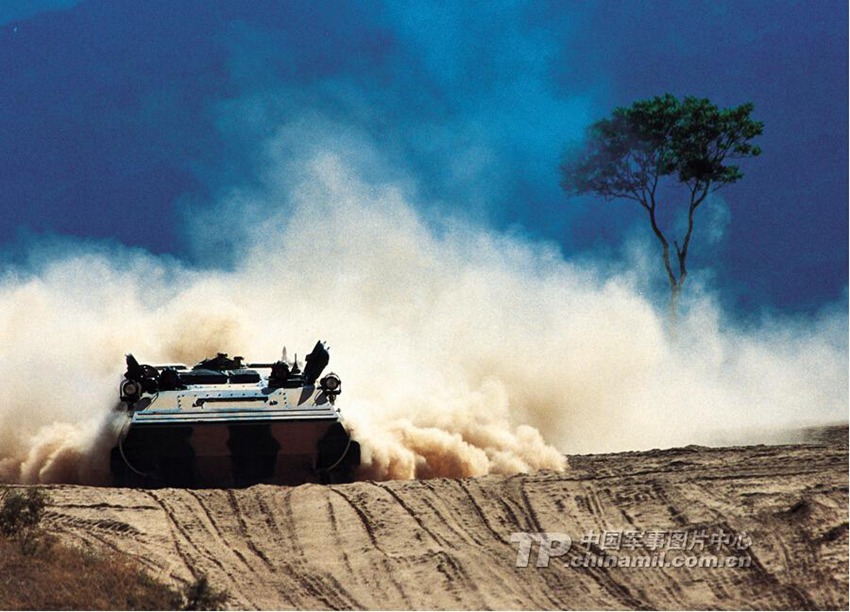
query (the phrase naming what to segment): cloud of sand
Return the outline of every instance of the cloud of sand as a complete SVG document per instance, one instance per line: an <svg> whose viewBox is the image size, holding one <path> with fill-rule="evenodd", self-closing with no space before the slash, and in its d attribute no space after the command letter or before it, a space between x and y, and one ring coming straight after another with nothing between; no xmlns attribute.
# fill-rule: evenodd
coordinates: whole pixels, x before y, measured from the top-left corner
<svg viewBox="0 0 850 612"><path fill-rule="evenodd" d="M201 270L138 252L86 248L43 255L32 270L7 274L0 285L1 358L5 380L0 390L0 480L30 482L105 482L108 452L119 426L114 405L125 351L147 362L194 362L217 351L244 355L250 360L273 360L283 345L302 356L319 337L331 343L331 368L343 377L342 408L363 448L364 478L452 477L565 468L563 454L757 439L770 430L844 420L848 405L847 315L836 311L811 320L770 320L743 330L727 323L717 305L695 285L674 341L667 332L664 311L643 295L641 269L611 273L611 268L565 261L555 247L496 233L463 221L423 214L408 186L363 178L353 155L317 148L299 160L271 159L265 189L234 194L218 207L196 212L192 231L201 248L208 239L231 265L227 270Z"/></svg>

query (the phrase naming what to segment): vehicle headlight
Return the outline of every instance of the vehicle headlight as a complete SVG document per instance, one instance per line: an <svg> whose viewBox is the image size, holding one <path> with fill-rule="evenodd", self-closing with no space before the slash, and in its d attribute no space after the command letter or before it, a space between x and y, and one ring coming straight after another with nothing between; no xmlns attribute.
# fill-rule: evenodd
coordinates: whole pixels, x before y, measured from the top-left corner
<svg viewBox="0 0 850 612"><path fill-rule="evenodd" d="M322 378L320 382L321 387L325 390L329 392L338 392L341 385L341 381L339 377L335 374L331 373Z"/></svg>
<svg viewBox="0 0 850 612"><path fill-rule="evenodd" d="M127 380L122 383L121 390L121 396L130 398L138 396L140 394L141 388L140 384L135 381Z"/></svg>

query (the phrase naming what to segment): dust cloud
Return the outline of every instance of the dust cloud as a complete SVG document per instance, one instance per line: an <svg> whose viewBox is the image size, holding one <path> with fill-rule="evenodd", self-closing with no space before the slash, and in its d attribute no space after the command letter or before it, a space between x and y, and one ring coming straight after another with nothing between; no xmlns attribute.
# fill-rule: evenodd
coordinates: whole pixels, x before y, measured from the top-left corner
<svg viewBox="0 0 850 612"><path fill-rule="evenodd" d="M341 407L363 449L363 478L453 477L567 468L563 454L763 439L785 428L846 420L848 402L847 313L831 312L802 321L769 319L746 330L727 323L711 296L694 287L674 340L667 331L663 305L654 304L642 291L643 272L566 261L555 248L420 210L400 186L365 180L339 155L318 153L288 170L286 187L270 181L264 194L238 194L193 222L194 240L212 244L222 223L231 227L227 269L204 270L130 249L87 246L42 253L37 264L8 272L0 284L1 359L4 383L0 389L0 481L105 483L108 452L117 434L116 397L126 351L146 362L195 362L220 350L260 362L278 358L283 344L300 358L320 338L331 344L331 369L343 379Z"/></svg>

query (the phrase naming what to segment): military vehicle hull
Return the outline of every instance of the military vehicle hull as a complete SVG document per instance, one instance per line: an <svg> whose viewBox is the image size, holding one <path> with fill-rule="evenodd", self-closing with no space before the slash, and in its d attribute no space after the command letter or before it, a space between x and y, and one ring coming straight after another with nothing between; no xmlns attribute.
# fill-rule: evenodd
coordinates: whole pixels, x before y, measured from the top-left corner
<svg viewBox="0 0 850 612"><path fill-rule="evenodd" d="M321 368L315 364L327 361L326 349L320 342L309 356L303 375L296 363L256 364L242 365L240 357L229 361L225 355L203 362L191 370L182 365L160 366L140 366L128 355L128 371L122 384L122 405L126 412L123 427L110 457L114 484L118 486L241 487L261 483L294 485L306 482L344 482L352 480L360 461L360 445L352 439L334 402L340 391L339 378L332 373L316 384Z"/></svg>

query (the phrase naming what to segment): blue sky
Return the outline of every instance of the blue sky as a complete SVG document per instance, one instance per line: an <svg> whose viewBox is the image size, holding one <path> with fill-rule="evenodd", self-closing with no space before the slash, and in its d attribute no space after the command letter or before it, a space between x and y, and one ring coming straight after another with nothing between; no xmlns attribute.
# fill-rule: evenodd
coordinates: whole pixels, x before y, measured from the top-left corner
<svg viewBox="0 0 850 612"><path fill-rule="evenodd" d="M258 158L278 127L310 113L365 136L383 155L379 175L412 177L422 202L465 213L495 229L558 243L566 257L619 258L629 241L647 234L644 219L635 204L567 199L558 187L558 158L590 123L635 100L667 92L708 97L723 107L753 101L755 118L765 122L761 157L744 165L745 179L720 192L719 216L699 218L697 232L726 223L720 239L692 253L691 267L707 269L724 300L740 312L809 312L846 298L848 271L847 3L838 1L690 2L301 2L49 0L6 4L0 11L0 138L5 152L0 167L0 251L11 262L38 236L55 235L112 241L192 261L185 217L199 214L234 188L258 182ZM308 144L295 139L284 144L293 155Z"/></svg>

